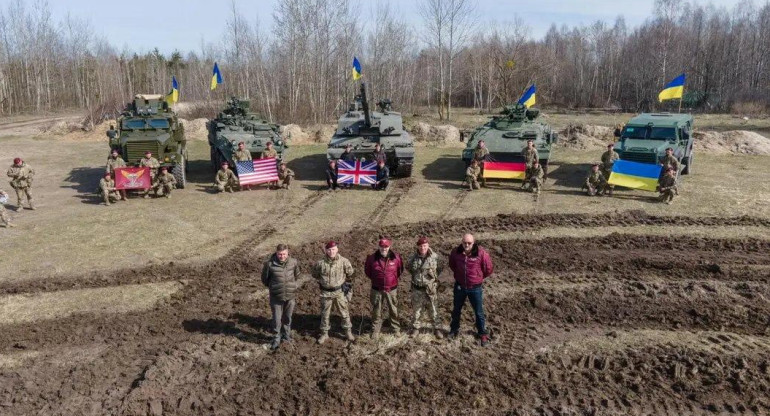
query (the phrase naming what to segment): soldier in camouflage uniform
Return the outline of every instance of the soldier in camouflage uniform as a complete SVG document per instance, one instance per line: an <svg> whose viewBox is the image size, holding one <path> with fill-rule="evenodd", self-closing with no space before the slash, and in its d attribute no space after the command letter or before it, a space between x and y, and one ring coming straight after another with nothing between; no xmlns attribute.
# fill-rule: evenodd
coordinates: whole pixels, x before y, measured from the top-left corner
<svg viewBox="0 0 770 416"><path fill-rule="evenodd" d="M242 161L252 161L252 156L249 150L245 149L245 143L241 141L238 145L238 150L233 154L233 158L235 162ZM249 184L245 185L241 185L240 190L250 190L251 188Z"/></svg>
<svg viewBox="0 0 770 416"><path fill-rule="evenodd" d="M478 178L481 173L481 170L478 164L477 160L473 159L470 165L466 170L466 181L468 184L470 192L475 189L480 189Z"/></svg>
<svg viewBox="0 0 770 416"><path fill-rule="evenodd" d="M278 155L276 150L272 146L272 142L268 141L265 149L261 154L260 159L273 158L277 159ZM271 189L278 186L278 181L273 181L268 183L268 188Z"/></svg>
<svg viewBox="0 0 770 416"><path fill-rule="evenodd" d="M289 189L292 181L295 175L293 171L287 167L286 162L281 162L278 171L278 176L281 183L281 188Z"/></svg>
<svg viewBox="0 0 770 416"><path fill-rule="evenodd" d="M22 198L26 196L29 209L34 210L36 209L33 203L33 200L30 189L35 171L20 158L15 158L12 165L7 172L7 176L11 178L10 185L16 192L17 200L17 205L16 210L19 211L23 209Z"/></svg>
<svg viewBox="0 0 770 416"><path fill-rule="evenodd" d="M112 178L116 180L115 172L115 168L127 167L125 162L120 155L118 149L113 149L110 156L107 161L106 168L105 172L111 174ZM127 200L126 190L118 190L122 200Z"/></svg>
<svg viewBox="0 0 770 416"><path fill-rule="evenodd" d="M418 326L419 319L423 310L428 311L432 319L434 332L437 338L441 338L443 335L440 328L441 324L438 316L437 303L438 278L444 266L439 263L437 255L430 249L427 237L420 237L417 242L417 246L413 255L407 260L406 267L412 276L411 284L412 296L412 305L414 313L412 324L413 328L412 333L413 337L419 333Z"/></svg>
<svg viewBox="0 0 770 416"><path fill-rule="evenodd" d="M122 198L121 197L118 191L115 187L115 182L111 177L110 173L106 172L103 177L100 181L99 186L99 190L104 200L106 206L111 205L110 198L114 199L116 201Z"/></svg>
<svg viewBox="0 0 770 416"><path fill-rule="evenodd" d="M226 162L222 162L221 167L216 173L214 182L215 186L220 193L226 191L230 193L238 186L238 180L236 176L233 171L229 167L229 163L225 161Z"/></svg>
<svg viewBox="0 0 770 416"><path fill-rule="evenodd" d="M331 241L325 245L325 257L317 262L312 269L312 276L318 282L321 293L321 318L320 335L316 342L323 344L328 338L328 332L330 328L330 316L333 306L338 309L343 320L342 327L346 332L346 337L350 342L355 340L352 330L352 325L349 313L348 306L353 290L349 291L347 297L343 291L343 286L347 281L352 279L354 272L353 268L349 260L338 254L337 242Z"/></svg>
<svg viewBox="0 0 770 416"><path fill-rule="evenodd" d="M659 181L658 189L660 193L659 198L658 198L660 202L664 202L667 204L671 204L675 196L678 195L678 188L676 183L675 170L673 167L669 167L666 172L663 176Z"/></svg>
<svg viewBox="0 0 770 416"><path fill-rule="evenodd" d="M477 163L479 170L479 175L476 176L481 179L481 186L486 187L486 181L484 175L484 168L485 162L489 157L490 152L486 147L484 140L480 140L477 145L476 149L474 149L473 158Z"/></svg>
<svg viewBox="0 0 770 416"><path fill-rule="evenodd" d="M607 145L607 151L604 152L601 157L601 171L602 175L605 179L605 181L609 179L615 161L619 160L620 158L619 154L614 150L614 144L611 143ZM605 182L605 191L608 195L612 195L614 189L614 185L606 184Z"/></svg>
<svg viewBox="0 0 770 416"><path fill-rule="evenodd" d="M4 224L6 228L15 227L15 225L11 223L10 217L8 214L3 202L0 202L0 219ZM0 198L7 200L9 197L8 193L0 189Z"/></svg>
<svg viewBox="0 0 770 416"><path fill-rule="evenodd" d="M529 189L537 196L539 195L543 184L544 172L540 164L539 165L539 160L535 160L532 166L526 169L525 177L529 179L525 179L525 185L529 185Z"/></svg>
<svg viewBox="0 0 770 416"><path fill-rule="evenodd" d="M667 148L665 156L661 160L661 164L663 167L664 174L670 167L674 169L675 174L679 172L679 161L673 154L673 148Z"/></svg>
<svg viewBox="0 0 770 416"><path fill-rule="evenodd" d="M590 196L602 195L605 193L608 186L605 178L603 174L599 169L600 163L594 163L592 166L588 176L587 177L584 186L587 190L587 194Z"/></svg>
<svg viewBox="0 0 770 416"><path fill-rule="evenodd" d="M527 140L527 145L521 152L526 164L527 169L528 168L534 165L534 162L539 160L538 150L534 146L534 141L530 139L531 140Z"/></svg>
<svg viewBox="0 0 770 416"><path fill-rule="evenodd" d="M169 173L167 167L163 166L159 175L155 179L153 183L151 188L145 191L144 198L148 198L150 190L154 191L156 196L165 195L166 198L170 198L172 190L173 190L176 184L176 180L173 174Z"/></svg>
<svg viewBox="0 0 770 416"><path fill-rule="evenodd" d="M150 174L151 180L153 184L158 173L159 167L160 169L160 164L158 160L152 156L152 152L146 150L144 158L141 159L139 163L139 167L146 167L150 168Z"/></svg>

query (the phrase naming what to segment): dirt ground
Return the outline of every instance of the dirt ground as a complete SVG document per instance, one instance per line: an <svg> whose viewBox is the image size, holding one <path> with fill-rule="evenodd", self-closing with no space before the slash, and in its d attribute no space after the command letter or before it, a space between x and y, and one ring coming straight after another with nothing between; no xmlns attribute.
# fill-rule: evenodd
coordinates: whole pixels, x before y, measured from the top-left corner
<svg viewBox="0 0 770 416"><path fill-rule="evenodd" d="M770 156L699 154L693 174L683 179L681 196L670 206L654 203L652 194L621 189L613 198L588 198L579 192L589 162L599 158L597 151L557 148L543 195L537 200L508 181L471 193L460 187L462 167L458 148L419 147L413 178L397 180L387 192L360 190L328 192L321 188L324 145L294 146L289 161L299 181L290 191L256 190L223 195L209 193L211 178L206 142L191 142L190 187L175 191L171 199L131 200L106 207L92 194L106 157L107 143L15 135L0 138L0 167L20 154L38 171L34 189L40 209L11 214L18 227L0 230L0 414L95 415L365 414L380 415L445 414L675 415L694 414L767 414L770 410L770 256ZM365 336L370 329L368 289L361 265L380 234L394 238L396 250L408 254L418 236L428 235L443 259L466 231L473 231L492 255L497 270L485 286L485 306L494 341L485 349L477 345L470 311L464 311L462 335L457 341L438 340L426 331L415 338L387 334L377 342ZM271 353L268 348L270 313L266 291L257 278L261 264L276 243L287 242L305 270L321 256L322 241L332 238L340 242L341 251L356 267L352 313L357 342L344 342L334 317L332 339L321 347L314 343L318 325L318 289L306 278L298 293L294 341ZM441 275L440 312L446 326L451 306L451 275ZM403 322L412 314L408 277L398 287Z"/></svg>

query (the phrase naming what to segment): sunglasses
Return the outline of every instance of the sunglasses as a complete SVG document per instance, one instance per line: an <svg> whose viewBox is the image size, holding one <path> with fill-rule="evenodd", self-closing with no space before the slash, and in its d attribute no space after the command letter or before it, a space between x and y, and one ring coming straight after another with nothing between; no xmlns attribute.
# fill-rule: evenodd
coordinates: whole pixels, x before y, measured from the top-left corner
<svg viewBox="0 0 770 416"><path fill-rule="evenodd" d="M475 243L471 242L464 242L461 244L466 245L471 245Z"/></svg>

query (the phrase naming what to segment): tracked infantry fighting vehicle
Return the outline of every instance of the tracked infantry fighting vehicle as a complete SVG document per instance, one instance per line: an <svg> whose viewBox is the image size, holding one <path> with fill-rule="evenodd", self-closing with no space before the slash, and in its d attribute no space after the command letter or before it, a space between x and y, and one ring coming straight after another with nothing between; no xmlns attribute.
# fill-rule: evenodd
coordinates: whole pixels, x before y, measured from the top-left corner
<svg viewBox="0 0 770 416"><path fill-rule="evenodd" d="M391 173L396 176L407 177L411 175L414 156L414 144L412 136L405 130L401 114L391 110L391 101L387 99L378 102L377 106L380 111L370 111L366 95L366 88L363 82L360 88L360 93L349 107L348 111L339 118L338 127L328 146L327 159L338 159L343 152L347 144L352 145L353 151L357 158L368 159L378 142L387 156L387 163Z"/></svg>
<svg viewBox="0 0 770 416"><path fill-rule="evenodd" d="M621 160L626 160L657 165L665 155L666 148L672 148L674 156L680 161L680 173L684 175L692 173L693 156L693 118L690 114L652 113L643 113L634 117L626 124L621 133L620 139L615 145L615 150L620 156Z"/></svg>
<svg viewBox="0 0 770 416"><path fill-rule="evenodd" d="M128 165L137 165L147 151L151 151L158 160L162 166L166 166L175 177L177 182L177 187L182 188L186 187L187 160L187 143L184 133L184 129L177 116L169 107L162 95L137 94L132 102L127 104L126 108L117 121L118 127L118 134L108 139L111 150L115 149L119 151Z"/></svg>
<svg viewBox="0 0 770 416"><path fill-rule="evenodd" d="M505 106L499 115L492 117L490 121L471 132L466 147L463 151L462 157L467 167L473 158L473 153L480 140L484 140L487 148L490 152L489 160L497 162L524 162L522 151L527 145L528 140L533 140L538 153L540 164L547 174L552 145L558 141L558 136L548 124L538 121L539 110L535 108L527 108L522 104ZM465 138L464 132L461 139Z"/></svg>
<svg viewBox="0 0 770 416"><path fill-rule="evenodd" d="M271 123L258 114L250 112L250 101L233 97L227 102L226 106L220 114L208 123L208 137L211 153L211 162L214 170L218 170L223 161L227 161L234 167L233 155L237 149L239 142L244 142L245 147L251 154L253 159L258 159L268 142L272 142L280 160L285 157L288 146L286 142L279 134L279 125Z"/></svg>

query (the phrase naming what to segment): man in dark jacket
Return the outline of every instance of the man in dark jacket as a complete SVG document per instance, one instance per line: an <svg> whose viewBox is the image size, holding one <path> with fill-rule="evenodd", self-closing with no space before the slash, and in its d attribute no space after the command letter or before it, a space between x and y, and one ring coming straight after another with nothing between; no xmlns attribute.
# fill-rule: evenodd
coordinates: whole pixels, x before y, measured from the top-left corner
<svg viewBox="0 0 770 416"><path fill-rule="evenodd" d="M326 179L328 190L335 190L338 188L337 177L337 166L335 160L330 160L327 168L325 172L326 176Z"/></svg>
<svg viewBox="0 0 770 416"><path fill-rule="evenodd" d="M461 245L452 251L449 257L449 267L453 271L455 282L453 293L453 308L450 326L449 338L456 338L459 332L461 313L466 298L468 298L474 311L477 330L483 347L489 343L489 336L485 326L485 316L483 308L483 281L493 274L493 265L489 254L476 243L472 234L464 234Z"/></svg>
<svg viewBox="0 0 770 416"><path fill-rule="evenodd" d="M372 188L376 190L386 190L389 184L389 168L385 164L385 162L381 160L378 164L376 171L376 183L372 185Z"/></svg>
<svg viewBox="0 0 770 416"><path fill-rule="evenodd" d="M271 349L276 350L282 341L291 342L291 325L293 310L295 306L295 293L298 287L300 269L297 261L289 256L288 246L284 244L278 244L275 252L263 266L261 278L263 284L269 288L269 301L273 318L273 326L275 337L271 345Z"/></svg>
<svg viewBox="0 0 770 416"><path fill-rule="evenodd" d="M395 335L400 335L400 326L398 322L397 295L398 280L404 269L403 263L400 255L391 249L391 241L385 238L380 238L377 251L367 257L365 264L365 274L371 281L372 286L370 294L370 299L372 306L372 317L373 329L372 338L377 338L381 330L383 319L381 314L383 302L387 304L389 315L389 322L394 331Z"/></svg>

